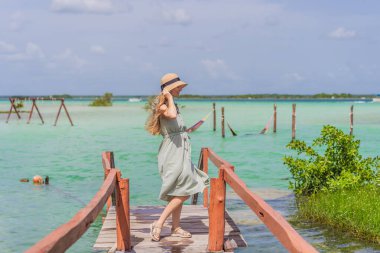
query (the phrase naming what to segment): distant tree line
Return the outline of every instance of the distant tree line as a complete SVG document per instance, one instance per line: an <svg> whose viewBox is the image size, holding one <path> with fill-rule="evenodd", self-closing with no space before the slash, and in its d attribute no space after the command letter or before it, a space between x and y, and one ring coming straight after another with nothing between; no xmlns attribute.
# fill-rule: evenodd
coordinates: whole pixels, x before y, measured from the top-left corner
<svg viewBox="0 0 380 253"><path fill-rule="evenodd" d="M375 94L361 94L339 93L330 93L304 94L284 94L268 93L266 94L253 94L231 95L202 95L182 94L181 97L183 99L358 99L365 98L369 99L378 96ZM62 95L40 96L37 97L50 98L63 98L67 99L84 98L92 98L97 96L91 95L84 95L78 96L66 94L60 94ZM113 96L110 92L111 97L118 98L127 98L131 96ZM139 95L139 97L142 97L148 100L149 96L145 96ZM12 97L18 97L17 95ZM26 97L24 96L18 96L21 97Z"/></svg>
<svg viewBox="0 0 380 253"><path fill-rule="evenodd" d="M188 94L181 95L181 98L194 99L211 99L215 98L220 99L329 99L334 98L341 99L360 98L364 97L369 98L376 96L374 95L355 95L347 93L319 93L317 94L308 95L294 94L255 94L233 95L186 95Z"/></svg>

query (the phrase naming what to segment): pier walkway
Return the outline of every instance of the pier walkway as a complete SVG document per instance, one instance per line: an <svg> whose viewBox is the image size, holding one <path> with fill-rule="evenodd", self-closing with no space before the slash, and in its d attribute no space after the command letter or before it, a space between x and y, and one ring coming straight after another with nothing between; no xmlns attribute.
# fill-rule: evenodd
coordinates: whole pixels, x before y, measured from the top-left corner
<svg viewBox="0 0 380 253"><path fill-rule="evenodd" d="M151 241L149 233L150 231L149 226L153 221L158 219L165 206L141 206L131 207L130 213L131 241L133 252L148 252L152 253L159 252L208 252L207 248L209 228L208 210L200 205L184 205L182 210L181 221L181 227L193 234L191 238L182 238L170 236L171 218L169 218L167 224L163 229L161 233L161 240L158 242ZM102 250L106 250L109 252L115 252L117 236L116 227L116 215L115 208L111 207L108 212L100 233L93 247L95 251ZM226 211L225 216L225 228L224 239L236 242L236 247L246 247L247 245L242 236L238 228Z"/></svg>
<svg viewBox="0 0 380 253"><path fill-rule="evenodd" d="M285 219L267 203L248 188L235 172L235 167L220 157L209 148L202 148L199 159L198 168L208 174L208 164L210 160L217 169L218 177L210 179L210 189L206 188L203 193L203 204L197 205L198 194L193 195L191 199L191 205L184 205L181 217L181 226L193 234L193 238L175 238L170 236L170 220L162 232L162 239L158 242L151 242L149 234L150 230L149 225L158 218L163 209L163 206L143 206L131 207L129 203L130 195L129 179L121 177L121 172L115 166L112 152L103 152L102 159L104 174L104 182L100 189L89 203L83 208L69 221L62 225L31 247L24 253L57 253L64 252L82 236L106 206L107 215L93 249L111 252L149 252L153 253L164 252L214 252L233 251L233 248L247 246L239 230L226 211L226 185L228 184L231 188L266 226L269 230L289 252L300 253L304 252L311 253L317 252L313 246L303 239Z"/></svg>

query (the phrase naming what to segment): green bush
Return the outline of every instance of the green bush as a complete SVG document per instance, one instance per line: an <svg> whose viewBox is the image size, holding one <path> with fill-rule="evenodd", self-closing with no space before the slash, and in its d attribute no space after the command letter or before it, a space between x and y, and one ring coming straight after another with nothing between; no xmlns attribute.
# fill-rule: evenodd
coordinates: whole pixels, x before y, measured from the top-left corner
<svg viewBox="0 0 380 253"><path fill-rule="evenodd" d="M90 102L90 106L112 106L112 100L113 94L111 93L105 93L103 96L103 97L95 99L91 104Z"/></svg>
<svg viewBox="0 0 380 253"><path fill-rule="evenodd" d="M18 101L15 105L16 108L19 109L23 108L24 106L24 105L23 101Z"/></svg>
<svg viewBox="0 0 380 253"><path fill-rule="evenodd" d="M314 140L312 146L308 146L304 141L296 140L289 143L287 147L297 152L298 157L286 156L283 158L284 164L288 166L294 180L289 182L289 186L296 194L309 195L321 191L332 191L336 190L349 189L368 184L377 184L379 176L380 159L378 156L374 158L363 158L359 153L360 140L355 140L354 136L349 135L338 129L329 125L325 125L322 130L320 137ZM323 154L319 154L313 147L318 147L319 151L325 147Z"/></svg>

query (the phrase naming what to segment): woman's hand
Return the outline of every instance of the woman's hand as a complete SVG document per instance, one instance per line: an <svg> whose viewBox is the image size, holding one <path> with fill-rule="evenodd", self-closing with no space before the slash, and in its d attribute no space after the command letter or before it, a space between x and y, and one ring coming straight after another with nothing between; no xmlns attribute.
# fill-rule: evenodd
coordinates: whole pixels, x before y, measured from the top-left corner
<svg viewBox="0 0 380 253"><path fill-rule="evenodd" d="M168 99L173 98L171 93L165 90L163 90L162 93L167 100L170 100Z"/></svg>
<svg viewBox="0 0 380 253"><path fill-rule="evenodd" d="M168 118L173 119L177 117L177 111L175 106L173 97L171 93L165 90L161 92L163 93L162 94L168 102L165 104L161 105L160 110L163 115L164 116Z"/></svg>

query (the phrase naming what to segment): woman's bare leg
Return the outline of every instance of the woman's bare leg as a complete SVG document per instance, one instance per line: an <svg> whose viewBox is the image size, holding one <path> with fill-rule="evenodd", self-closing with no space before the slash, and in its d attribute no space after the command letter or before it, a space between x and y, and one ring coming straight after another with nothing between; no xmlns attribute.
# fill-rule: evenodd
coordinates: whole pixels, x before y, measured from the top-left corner
<svg viewBox="0 0 380 253"><path fill-rule="evenodd" d="M156 227L162 227L164 223L170 214L174 212L173 211L179 207L183 207L182 206L183 202L187 200L190 197L188 196L174 196L169 202L167 206L165 208L159 219L155 224ZM179 211L178 220L180 216L180 213ZM180 212L182 208L179 210ZM179 224L179 220L178 221Z"/></svg>
<svg viewBox="0 0 380 253"><path fill-rule="evenodd" d="M172 215L172 230L173 230L178 227L180 226L180 219L183 203L182 204L177 207L177 208L173 210Z"/></svg>

